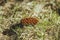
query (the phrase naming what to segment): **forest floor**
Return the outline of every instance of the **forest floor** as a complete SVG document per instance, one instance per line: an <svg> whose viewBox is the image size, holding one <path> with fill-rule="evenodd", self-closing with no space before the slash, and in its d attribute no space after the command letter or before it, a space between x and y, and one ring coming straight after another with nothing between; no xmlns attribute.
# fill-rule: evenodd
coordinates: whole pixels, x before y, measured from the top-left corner
<svg viewBox="0 0 60 40"><path fill-rule="evenodd" d="M56 11L58 10L57 7L56 6L57 6L55 2L53 0L49 1L44 1L40 0L36 1L38 0L33 1L35 0L23 0L25 1L21 0L8 0L10 1L7 0L3 1L5 0L1 0L0 3L0 40L60 40L60 16L58 12ZM22 18L27 18L28 17L32 17L37 18L39 22L35 25L34 26L28 25L29 26L24 26L24 28L23 29L19 27L16 26L16 29L11 29L16 33L14 36L14 34L10 36L9 37L7 33L7 35L3 35L3 33L2 32L6 29L10 29L10 27L11 25L19 23ZM54 7L55 7L56 7L55 9ZM4 33L6 33L5 31Z"/></svg>

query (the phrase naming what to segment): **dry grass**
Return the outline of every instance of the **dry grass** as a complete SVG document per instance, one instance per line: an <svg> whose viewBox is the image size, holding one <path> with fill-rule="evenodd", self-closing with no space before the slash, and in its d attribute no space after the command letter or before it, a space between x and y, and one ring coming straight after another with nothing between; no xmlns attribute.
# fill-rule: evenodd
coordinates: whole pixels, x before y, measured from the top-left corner
<svg viewBox="0 0 60 40"><path fill-rule="evenodd" d="M12 1L14 2L7 1L7 4L6 2L4 6L0 6L0 33L1 37L0 35L0 40L15 40L16 37L17 40L60 40L60 17L57 12L56 14L56 11L52 10L50 6L44 7L47 3L48 2L42 1L33 1L35 0L31 1L28 1L26 0L26 2L24 1L19 2L17 1ZM15 33L16 31L17 37L17 39L16 36L16 35L9 36L5 35L4 35L1 33L5 30L3 29L9 29L10 27L10 25L17 23L19 23L22 18L26 18L27 17L33 17L37 18L39 22L34 26L28 25L30 26L24 26L24 27L22 30L21 28L16 26L16 29L12 29ZM50 3L55 4L53 1L49 1Z"/></svg>

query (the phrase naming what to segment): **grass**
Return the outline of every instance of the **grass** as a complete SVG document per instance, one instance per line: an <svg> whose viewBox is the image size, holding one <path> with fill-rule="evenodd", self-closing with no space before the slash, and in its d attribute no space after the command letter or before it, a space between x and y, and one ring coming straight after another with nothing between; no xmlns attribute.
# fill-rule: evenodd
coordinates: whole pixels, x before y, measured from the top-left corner
<svg viewBox="0 0 60 40"><path fill-rule="evenodd" d="M20 27L16 27L16 29L13 29L13 31L15 31L17 33L17 40L60 40L60 38L59 37L60 37L60 34L59 33L60 33L59 29L60 30L60 16L58 15L58 13L56 13L57 12L50 9L49 8L47 9L48 11L43 11L43 10L46 10L46 9L43 9L43 10L39 9L39 7L37 5L41 6L40 3L36 2L36 1L28 2L28 3L21 3L19 4L19 3L13 4L14 6L12 9L9 8L7 4L7 9L4 10L3 8L0 10L0 12L2 12L0 17L0 33L2 33L3 30L5 29L9 29L11 24L19 23L21 19L21 18L25 18L25 17L34 17L37 18L39 22L34 26L29 25L29 26L24 26L24 28L22 29ZM8 39L3 37L5 37L5 35L2 35L3 38L3 40L5 40L6 39L6 40L13 40L14 37L11 36L8 36L9 37L13 39L10 39L9 38ZM39 9L39 11L37 11L36 9ZM43 4L43 2L41 4L45 5L45 4ZM41 10L41 12L39 12ZM6 35L7 36L7 35ZM58 36L59 35L59 36ZM1 38L0 39L1 39Z"/></svg>

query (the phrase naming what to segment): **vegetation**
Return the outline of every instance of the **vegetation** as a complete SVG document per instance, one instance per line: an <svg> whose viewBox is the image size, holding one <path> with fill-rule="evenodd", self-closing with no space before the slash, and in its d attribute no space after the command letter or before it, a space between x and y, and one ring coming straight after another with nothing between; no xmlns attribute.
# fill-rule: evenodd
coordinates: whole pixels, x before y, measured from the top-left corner
<svg viewBox="0 0 60 40"><path fill-rule="evenodd" d="M60 40L60 14L59 16L60 12L59 13L60 10L60 1L58 0L49 0L51 1L45 0L1 0L0 3L0 40ZM33 25L24 26L24 28L20 28L19 26L14 26L19 23L22 18L27 18L28 17L32 17L38 19L38 23L36 25L32 26ZM6 29L10 31L7 31L7 33L8 34L4 35L6 32L5 31ZM12 27L17 27L15 29L11 28L12 25L15 25Z"/></svg>

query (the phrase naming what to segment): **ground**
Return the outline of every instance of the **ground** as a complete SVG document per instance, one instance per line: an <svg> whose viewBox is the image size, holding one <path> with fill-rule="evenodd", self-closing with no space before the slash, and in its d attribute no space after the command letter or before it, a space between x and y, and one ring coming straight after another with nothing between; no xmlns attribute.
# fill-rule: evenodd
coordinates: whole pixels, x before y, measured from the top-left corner
<svg viewBox="0 0 60 40"><path fill-rule="evenodd" d="M60 40L60 16L58 12L57 11L59 7L60 9L59 5L60 7L59 3L60 5L60 1L58 0L57 1L51 0L50 1L44 0L46 1L42 0L37 0L39 1L35 0L20 0L22 1L18 0L6 0L6 2L1 0L0 5L0 40ZM35 25L34 26L28 25L29 26L24 26L24 28L21 28L16 26L16 28L15 29L11 29L15 32L16 32L17 35L15 35L15 34L10 36L6 35L3 35L2 32L6 29L10 29L11 25L19 23L22 18L27 18L28 17L33 17L37 19L38 19L39 22ZM51 4L54 6L48 5L46 4Z"/></svg>

